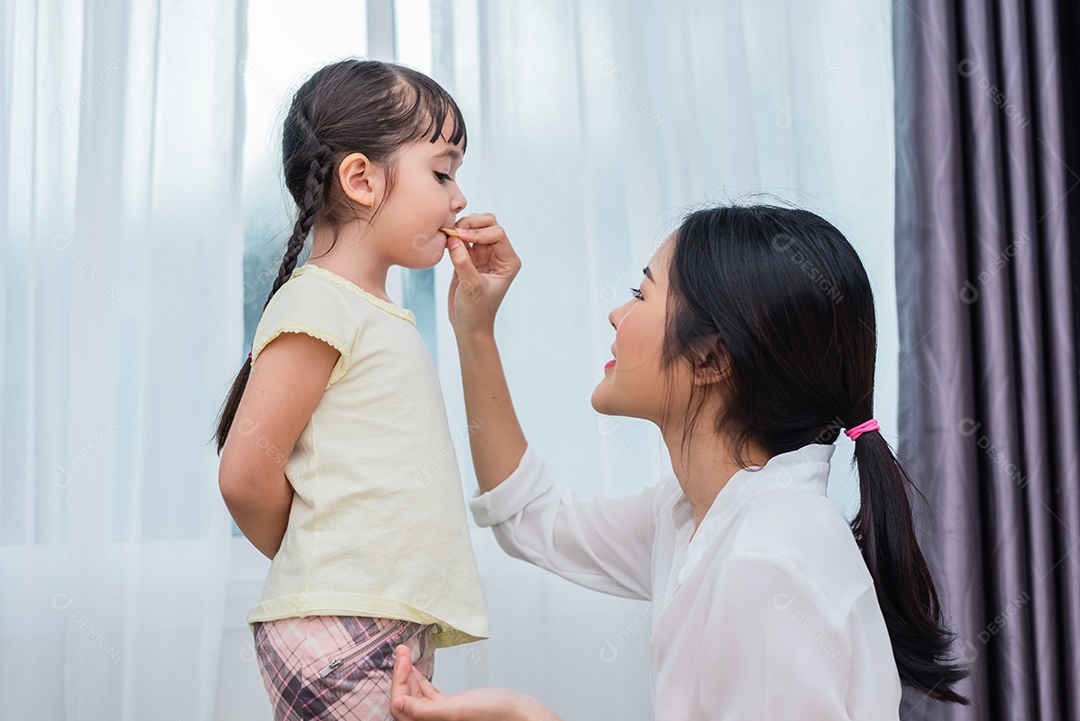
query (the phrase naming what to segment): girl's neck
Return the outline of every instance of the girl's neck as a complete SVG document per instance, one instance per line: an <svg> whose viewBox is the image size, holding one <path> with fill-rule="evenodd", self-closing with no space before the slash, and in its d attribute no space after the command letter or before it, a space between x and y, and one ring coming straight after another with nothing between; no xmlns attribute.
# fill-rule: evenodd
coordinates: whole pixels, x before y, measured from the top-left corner
<svg viewBox="0 0 1080 721"><path fill-rule="evenodd" d="M710 423L699 423L689 439L684 443L682 426L661 430L666 445L668 449L675 475L694 513L695 529L699 526L720 493L737 471L743 468L735 459L730 438L720 436L713 432ZM751 443L745 451L747 463L752 466L763 466L769 459L768 454L757 444Z"/></svg>
<svg viewBox="0 0 1080 721"><path fill-rule="evenodd" d="M323 268L351 282L362 289L384 300L394 303L386 294L386 279L390 264L384 261L375 251L377 244L373 243L370 238L363 238L364 233L358 231L354 224L350 225L339 230L337 238L332 247L333 229L317 225L314 232L313 247L308 263Z"/></svg>

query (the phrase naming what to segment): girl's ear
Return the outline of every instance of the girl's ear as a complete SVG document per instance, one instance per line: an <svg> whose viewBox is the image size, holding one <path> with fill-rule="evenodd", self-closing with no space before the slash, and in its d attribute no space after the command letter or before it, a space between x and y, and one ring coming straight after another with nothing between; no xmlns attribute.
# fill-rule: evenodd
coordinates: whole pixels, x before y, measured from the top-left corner
<svg viewBox="0 0 1080 721"><path fill-rule="evenodd" d="M349 198L363 206L370 207L374 206L383 189L383 180L381 174L373 163L363 153L352 153L344 158L339 165L338 170L340 184L344 192Z"/></svg>
<svg viewBox="0 0 1080 721"><path fill-rule="evenodd" d="M728 374L728 364L725 356L718 351L710 350L704 352L704 356L699 356L697 365L694 371L694 386L700 386L713 385L724 381Z"/></svg>

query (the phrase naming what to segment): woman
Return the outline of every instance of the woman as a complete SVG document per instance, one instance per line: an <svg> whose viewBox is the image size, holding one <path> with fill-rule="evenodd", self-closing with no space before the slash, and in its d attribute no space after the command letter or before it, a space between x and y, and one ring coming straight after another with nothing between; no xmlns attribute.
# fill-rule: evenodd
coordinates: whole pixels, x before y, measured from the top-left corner
<svg viewBox="0 0 1080 721"><path fill-rule="evenodd" d="M458 340L474 462L480 491L470 504L478 524L491 527L506 551L589 588L656 603L650 653L656 719L897 719L902 683L936 699L964 703L953 687L967 673L949 659L950 636L942 621L935 587L915 537L907 491L910 482L872 418L876 334L872 290L857 253L834 226L808 211L768 206L712 208L691 213L655 253L633 298L609 315L615 334L612 355L591 402L600 413L644 418L658 425L671 456L675 479L626 496L580 499L554 484L536 450L528 446L515 416L494 340L494 314L521 263L493 218L473 219L472 247L454 242L450 313ZM393 711L397 719L559 718L535 700L489 688L446 698L411 668L407 650L399 648L393 687ZM854 440L862 506L851 525L825 493L834 442L842 428Z"/></svg>

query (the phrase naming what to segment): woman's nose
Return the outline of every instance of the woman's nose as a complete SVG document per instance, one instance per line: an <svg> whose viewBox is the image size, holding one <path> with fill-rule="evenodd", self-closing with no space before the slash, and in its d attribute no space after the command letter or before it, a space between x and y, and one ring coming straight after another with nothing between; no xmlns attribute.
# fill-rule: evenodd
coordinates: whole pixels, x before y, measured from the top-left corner
<svg viewBox="0 0 1080 721"><path fill-rule="evenodd" d="M617 331L618 329L618 325L625 315L628 303L618 307L609 312L608 319L613 328Z"/></svg>

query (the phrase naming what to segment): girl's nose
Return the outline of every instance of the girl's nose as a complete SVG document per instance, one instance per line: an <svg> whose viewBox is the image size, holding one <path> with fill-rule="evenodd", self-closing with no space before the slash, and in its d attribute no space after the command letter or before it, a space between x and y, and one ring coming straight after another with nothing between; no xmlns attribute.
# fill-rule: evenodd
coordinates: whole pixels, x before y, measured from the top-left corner
<svg viewBox="0 0 1080 721"><path fill-rule="evenodd" d="M461 191L458 189L452 199L452 209L455 214L458 214L463 211L467 204L467 200Z"/></svg>

